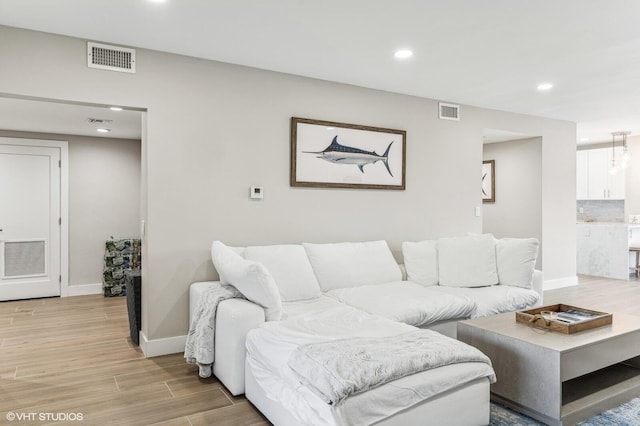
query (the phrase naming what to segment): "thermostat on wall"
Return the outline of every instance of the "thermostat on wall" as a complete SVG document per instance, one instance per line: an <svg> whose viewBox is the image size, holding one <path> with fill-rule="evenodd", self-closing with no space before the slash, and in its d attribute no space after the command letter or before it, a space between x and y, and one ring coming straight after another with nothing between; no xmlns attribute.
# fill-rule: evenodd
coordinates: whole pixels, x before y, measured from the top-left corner
<svg viewBox="0 0 640 426"><path fill-rule="evenodd" d="M259 186L251 186L250 189L250 198L253 199L263 199L264 195L263 187Z"/></svg>

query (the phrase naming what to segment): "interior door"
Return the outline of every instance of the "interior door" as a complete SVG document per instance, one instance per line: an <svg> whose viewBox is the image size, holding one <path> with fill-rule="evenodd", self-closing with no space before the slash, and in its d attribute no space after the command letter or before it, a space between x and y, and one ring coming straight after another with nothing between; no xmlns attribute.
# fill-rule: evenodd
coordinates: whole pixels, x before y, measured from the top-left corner
<svg viewBox="0 0 640 426"><path fill-rule="evenodd" d="M55 296L60 296L60 243L61 239L60 212L60 148L50 147L3 144L0 138L0 300L11 300Z"/></svg>

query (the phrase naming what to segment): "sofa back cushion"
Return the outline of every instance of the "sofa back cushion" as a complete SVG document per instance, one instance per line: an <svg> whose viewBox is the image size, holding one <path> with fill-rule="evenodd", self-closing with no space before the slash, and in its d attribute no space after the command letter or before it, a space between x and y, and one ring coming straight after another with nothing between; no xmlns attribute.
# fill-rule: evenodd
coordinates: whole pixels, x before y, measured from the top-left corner
<svg viewBox="0 0 640 426"><path fill-rule="evenodd" d="M322 244L302 243L305 249L322 291L329 291L335 289L383 283L402 280L402 273L385 240L366 242L349 242L330 244Z"/></svg>
<svg viewBox="0 0 640 426"><path fill-rule="evenodd" d="M292 301L317 298L322 294L317 280L304 248L300 245L271 245L269 246L252 246L245 248L244 257L249 260L257 261L263 264L273 277L283 301Z"/></svg>
<svg viewBox="0 0 640 426"><path fill-rule="evenodd" d="M483 235L471 235L463 237L443 238L438 239L438 257L439 285L451 287L478 287L498 284L495 242L493 236L487 234Z"/></svg>
<svg viewBox="0 0 640 426"><path fill-rule="evenodd" d="M220 277L222 283L233 285L249 300L265 308L265 316L268 321L281 319L282 313L282 302L274 280L267 269L261 263L245 259L233 249L218 241L213 241L211 251L212 261Z"/></svg>
<svg viewBox="0 0 640 426"><path fill-rule="evenodd" d="M510 285L529 289L532 288L533 275L538 252L539 243L537 239L533 238L504 238L496 241L497 271L500 285Z"/></svg>
<svg viewBox="0 0 640 426"><path fill-rule="evenodd" d="M426 240L418 242L402 242L402 250L407 276L407 280L418 283L425 286L432 286L437 285L439 280L438 275L438 263L437 240Z"/></svg>

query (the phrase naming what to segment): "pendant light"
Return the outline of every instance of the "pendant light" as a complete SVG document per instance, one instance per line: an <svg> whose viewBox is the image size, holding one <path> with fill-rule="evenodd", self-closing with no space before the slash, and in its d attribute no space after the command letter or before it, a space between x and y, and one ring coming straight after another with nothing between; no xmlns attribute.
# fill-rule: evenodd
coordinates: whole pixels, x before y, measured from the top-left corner
<svg viewBox="0 0 640 426"><path fill-rule="evenodd" d="M612 159L611 166L609 170L609 174L613 175L617 174L619 168L626 169L628 166L630 158L630 154L628 150L627 141L627 136L631 133L627 131L622 131L618 132L612 132ZM623 149L622 158L619 159L618 163L616 163L615 154L615 144L616 136L620 136L622 140L622 145Z"/></svg>
<svg viewBox="0 0 640 426"><path fill-rule="evenodd" d="M621 162L621 166L624 170L625 169L627 168L630 160L631 155L630 155L627 144L627 135L631 133L629 132L621 132L622 136L623 146L623 152Z"/></svg>

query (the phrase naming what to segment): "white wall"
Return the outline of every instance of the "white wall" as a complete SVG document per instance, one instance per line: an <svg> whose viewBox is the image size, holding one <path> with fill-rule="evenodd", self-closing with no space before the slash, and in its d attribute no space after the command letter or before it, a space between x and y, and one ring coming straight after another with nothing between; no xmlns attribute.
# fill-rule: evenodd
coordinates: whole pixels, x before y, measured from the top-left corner
<svg viewBox="0 0 640 426"><path fill-rule="evenodd" d="M575 123L462 106L460 122L437 120L437 101L140 49L137 53L137 74L126 74L86 68L86 41L0 26L0 62L12 65L0 68L0 92L23 95L146 108L147 133L143 140L143 210L148 230L143 244L143 332L150 340L184 335L188 328L188 287L191 282L216 277L208 255L211 241L217 238L234 245L298 242L386 239L397 255L402 241L457 235L482 231L482 219L474 216L474 208L481 205L482 132L485 127L541 136L543 141L543 230L545 278L575 277ZM295 188L289 187L289 120L293 116L407 130L407 190L401 191ZM252 185L264 185L266 198L261 203L248 200L248 188Z"/></svg>
<svg viewBox="0 0 640 426"><path fill-rule="evenodd" d="M542 138L531 138L526 139L484 144L483 160L495 160L495 181L496 203L483 203L483 232L492 233L497 239L506 237L519 238L535 237L542 242ZM536 265L536 269L543 269L541 248Z"/></svg>
<svg viewBox="0 0 640 426"><path fill-rule="evenodd" d="M9 137L68 141L69 161L69 286L102 283L102 278L104 247L105 240L112 236L116 237L139 236L140 176L141 165L140 140L118 139L0 130L0 136Z"/></svg>
<svg viewBox="0 0 640 426"><path fill-rule="evenodd" d="M625 222L628 222L628 217L632 214L640 214L640 136L633 136L627 138L627 144L631 157L626 173L625 192Z"/></svg>
<svg viewBox="0 0 640 426"><path fill-rule="evenodd" d="M139 237L140 180L141 166L141 152L140 141L117 139L80 138L69 141L69 170L70 192L69 220L70 242L76 242L76 247L70 252L70 285L85 283L102 282L104 242L112 236L116 238Z"/></svg>

